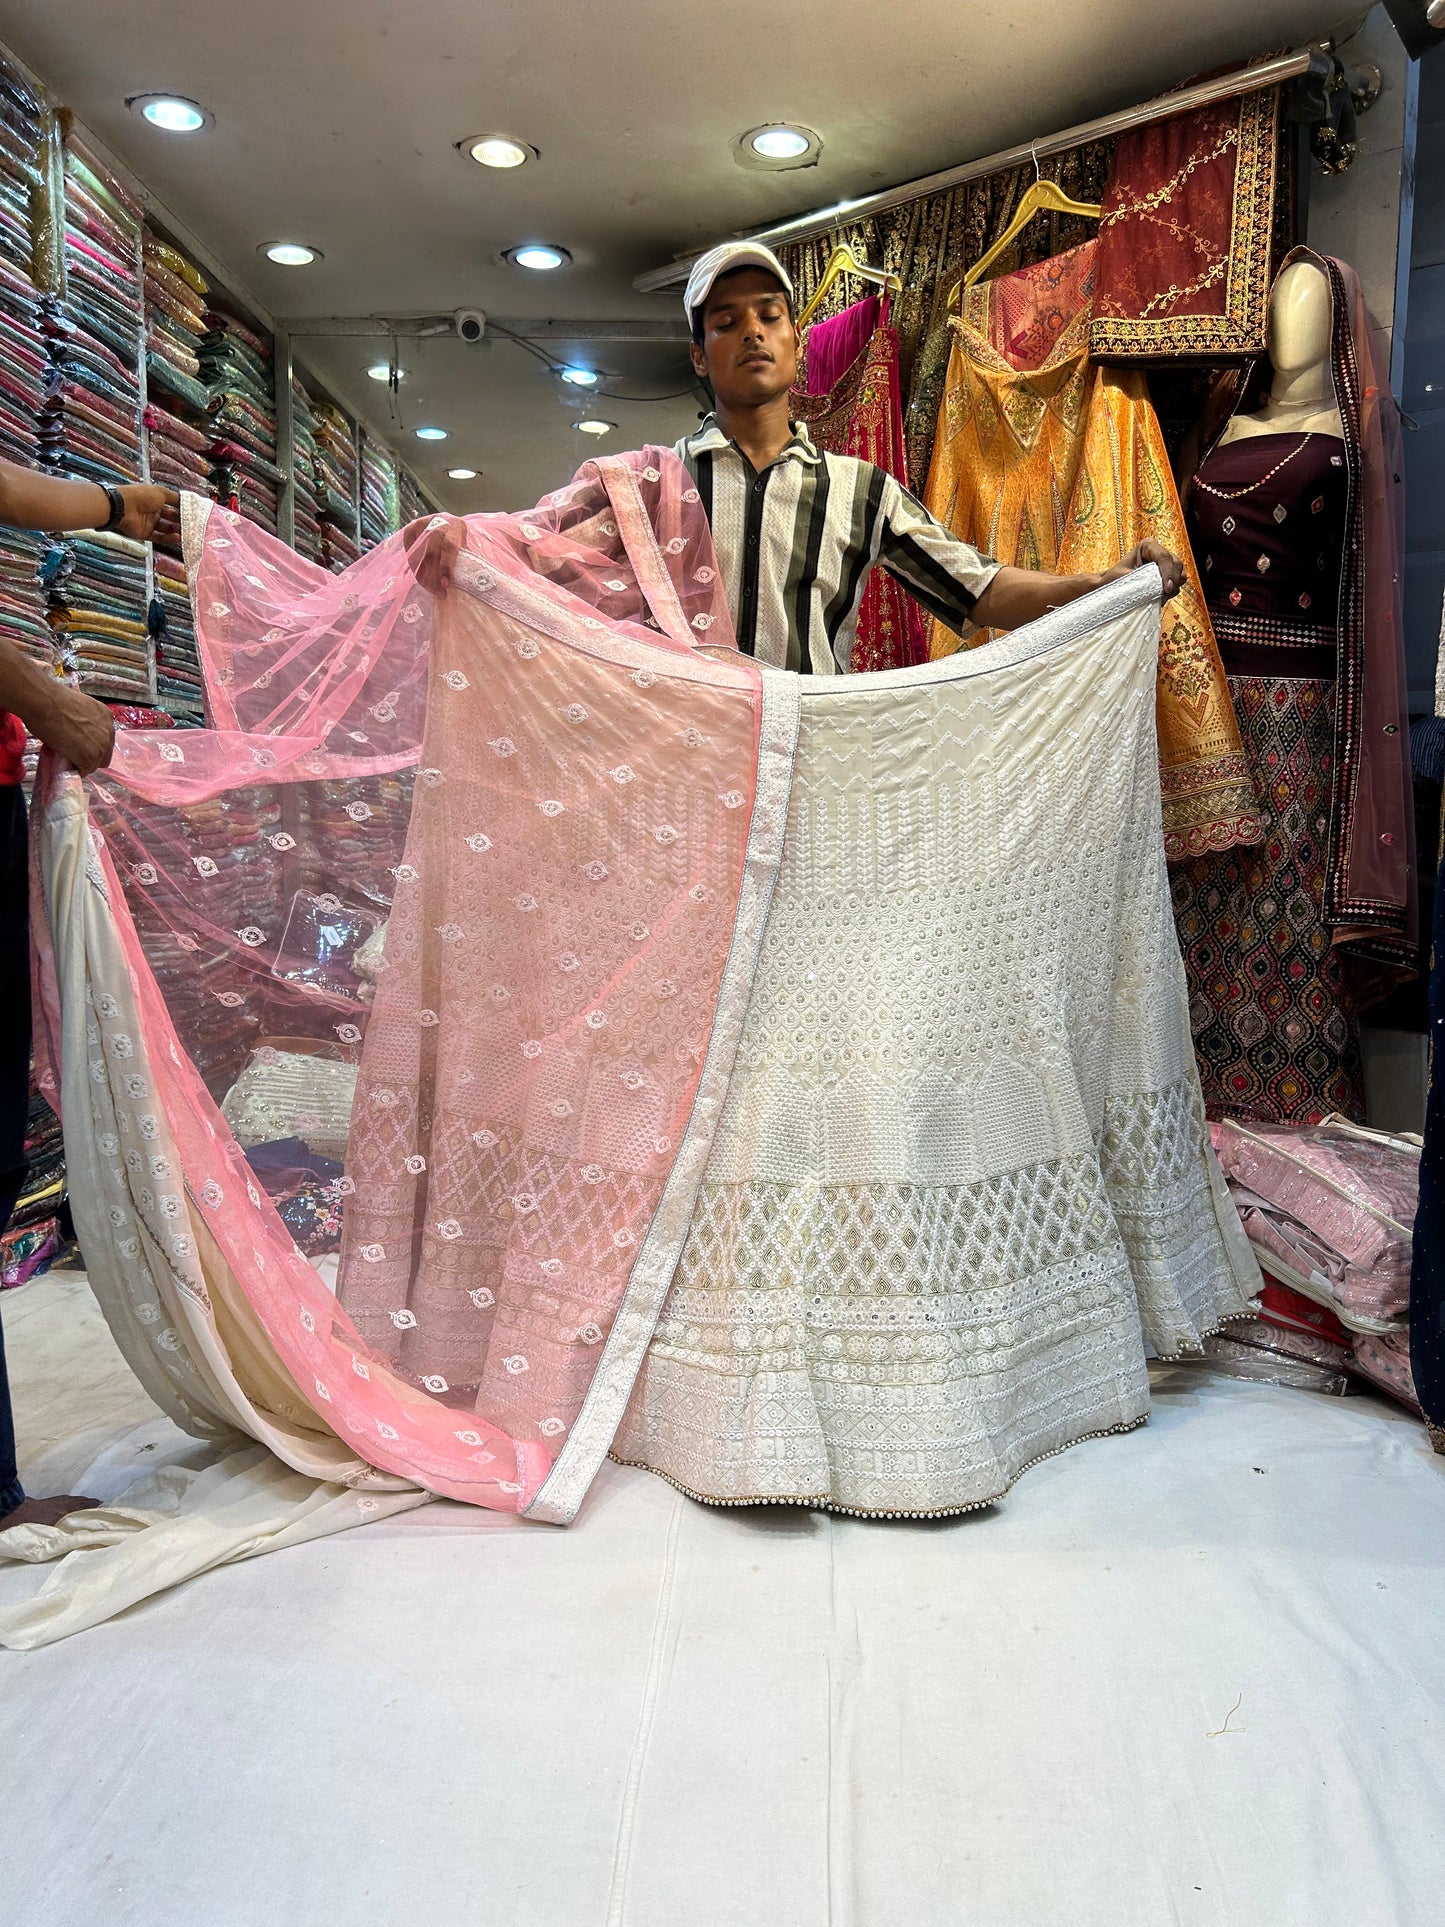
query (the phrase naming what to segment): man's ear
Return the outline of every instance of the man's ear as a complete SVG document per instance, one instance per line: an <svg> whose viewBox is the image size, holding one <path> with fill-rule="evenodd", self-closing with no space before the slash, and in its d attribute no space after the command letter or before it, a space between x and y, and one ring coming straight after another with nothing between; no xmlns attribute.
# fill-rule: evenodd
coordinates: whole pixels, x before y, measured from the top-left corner
<svg viewBox="0 0 1445 1927"><path fill-rule="evenodd" d="M694 340L690 345L690 353L692 365L696 376L700 379L705 379L708 374L708 367L706 357L703 350Z"/></svg>

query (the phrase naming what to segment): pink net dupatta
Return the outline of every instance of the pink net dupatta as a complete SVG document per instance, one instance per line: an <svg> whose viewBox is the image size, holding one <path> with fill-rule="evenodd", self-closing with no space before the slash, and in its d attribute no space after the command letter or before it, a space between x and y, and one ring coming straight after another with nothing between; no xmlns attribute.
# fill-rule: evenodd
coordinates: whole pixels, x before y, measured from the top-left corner
<svg viewBox="0 0 1445 1927"><path fill-rule="evenodd" d="M213 728L123 735L112 768L89 782L92 854L128 964L140 1035L117 1039L93 994L103 1052L135 1055L137 1092L155 1092L194 1213L303 1398L361 1461L450 1497L557 1521L570 1518L612 1440L683 1242L729 1074L782 838L797 702L735 650L703 509L680 462L651 449L593 464L529 513L470 518L450 593L433 598L413 568L429 530L415 524L333 578L232 513L185 498L187 555ZM110 1156L145 1161L145 1111L126 1112Z"/></svg>

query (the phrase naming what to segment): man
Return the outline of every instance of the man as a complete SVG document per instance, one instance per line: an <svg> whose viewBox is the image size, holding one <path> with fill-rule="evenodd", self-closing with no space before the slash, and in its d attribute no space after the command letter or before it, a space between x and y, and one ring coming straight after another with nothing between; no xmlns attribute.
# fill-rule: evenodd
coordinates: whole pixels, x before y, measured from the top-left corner
<svg viewBox="0 0 1445 1927"><path fill-rule="evenodd" d="M26 811L21 787L22 759L27 731L84 775L109 763L115 728L108 708L63 682L0 635L0 1232L4 1229L24 1182L31 1046ZM117 488L45 476L0 459L0 524L38 531L103 528L140 540L149 539L163 523L170 527L179 498L174 490L144 484ZM11 1404L0 1327L0 1530L26 1523L49 1524L96 1501L70 1495L29 1501L19 1481Z"/></svg>
<svg viewBox="0 0 1445 1927"><path fill-rule="evenodd" d="M846 670L868 570L881 565L936 617L960 634L974 628L1013 629L1146 562L1160 566L1166 598L1179 589L1183 566L1159 544L1148 540L1105 575L1058 576L1001 565L949 534L895 478L859 459L820 452L788 412L802 344L794 319L792 283L775 255L760 245L738 241L715 248L696 261L685 290L694 371L712 388L715 411L675 448L694 476L707 511L740 647L768 664L817 674Z"/></svg>
<svg viewBox="0 0 1445 1927"><path fill-rule="evenodd" d="M1184 575L1180 560L1149 539L1104 574L1064 576L1000 565L949 533L893 476L862 460L817 451L804 427L791 421L788 406L803 342L793 316L793 285L775 254L759 244L733 241L716 247L696 261L684 292L694 371L711 386L716 407L697 430L674 447L694 477L707 513L739 647L769 665L818 674L846 671L867 574L874 564L885 568L932 614L961 634L972 628L1013 629L1147 562L1160 567L1166 599L1177 593ZM418 581L435 593L446 593L465 534L462 522L448 517L409 544Z"/></svg>

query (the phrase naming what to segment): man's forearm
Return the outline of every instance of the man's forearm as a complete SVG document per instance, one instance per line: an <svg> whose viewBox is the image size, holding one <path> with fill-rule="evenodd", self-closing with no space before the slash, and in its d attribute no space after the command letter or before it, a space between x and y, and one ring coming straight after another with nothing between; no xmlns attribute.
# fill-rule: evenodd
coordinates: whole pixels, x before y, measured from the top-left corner
<svg viewBox="0 0 1445 1927"><path fill-rule="evenodd" d="M100 483L67 480L43 474L0 459L0 525L49 532L102 527L109 518L112 509L105 489Z"/></svg>
<svg viewBox="0 0 1445 1927"><path fill-rule="evenodd" d="M27 656L13 643L0 639L0 708L20 716L30 733L43 738L54 709L56 692L61 686L53 673Z"/></svg>
<svg viewBox="0 0 1445 1927"><path fill-rule="evenodd" d="M1005 566L999 570L973 607L970 620L978 627L1013 630L1099 587L1105 578L1099 574L1053 575L1038 571Z"/></svg>

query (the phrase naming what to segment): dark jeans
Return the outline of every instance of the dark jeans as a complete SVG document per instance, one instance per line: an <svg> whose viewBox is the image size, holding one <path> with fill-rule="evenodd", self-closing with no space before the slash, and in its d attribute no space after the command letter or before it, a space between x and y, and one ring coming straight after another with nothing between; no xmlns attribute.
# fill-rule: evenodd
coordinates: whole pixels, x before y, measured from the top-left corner
<svg viewBox="0 0 1445 1927"><path fill-rule="evenodd" d="M31 1017L28 924L28 867L26 814L23 794L19 786L0 786L0 1232L6 1227L26 1176L25 1144L29 1109ZM18 1475L12 1411L4 1354L3 1327L0 1323L0 1516L14 1509L25 1497Z"/></svg>
<svg viewBox="0 0 1445 1927"><path fill-rule="evenodd" d="M1434 899L1433 954L1428 994L1431 1050L1431 1072L1421 1165L1418 1214L1415 1220L1409 1334L1413 1381L1437 1451L1445 1451L1445 862L1441 863Z"/></svg>

